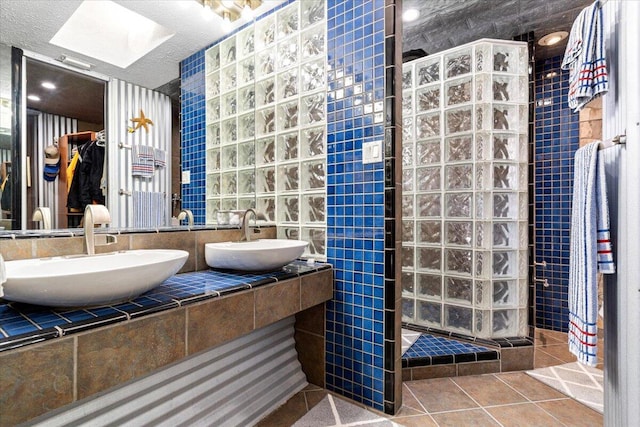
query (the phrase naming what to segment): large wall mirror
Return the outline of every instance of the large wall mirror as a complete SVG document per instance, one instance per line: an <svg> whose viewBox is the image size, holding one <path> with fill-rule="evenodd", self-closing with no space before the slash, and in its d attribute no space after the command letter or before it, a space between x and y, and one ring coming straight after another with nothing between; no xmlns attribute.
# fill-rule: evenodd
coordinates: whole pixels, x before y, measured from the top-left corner
<svg viewBox="0 0 640 427"><path fill-rule="evenodd" d="M108 140L125 147L107 156L114 161L108 167L109 183L115 175L118 180L107 193L107 201L117 201L116 226L131 228L137 227L128 217L134 204L132 195L137 191L160 191L164 200L162 209L167 211L165 226L171 225L170 217L179 212L184 189L200 183L180 182L180 143L184 139L180 132L180 86L188 76L180 76L180 62L243 26L252 26L255 18L263 15L283 1L253 2L254 17L241 16L225 29L216 24L218 17L197 1L167 1L159 8L148 3L121 0L97 2L74 0L68 2L42 1L36 11L29 12L17 2L2 3L2 11L6 21L1 28L2 52L2 141L11 141L11 110L19 107L11 103L11 49L23 51L28 58L19 73L24 82L24 96L20 97L23 121L16 129L26 135L27 144L17 154L26 160L24 164L30 180L20 200L21 217L7 223L5 229L37 229L42 227L31 220L32 212L40 205L58 209L50 203L63 203L63 197L46 182L39 182L45 165L42 151L58 137L70 132L106 130ZM104 6L108 2L120 8L119 15L125 8L154 21L164 27L143 36L133 28L130 35L123 38L120 31L103 31L110 36L104 43L117 46L124 41L124 47L116 56L125 56L124 48L132 46L137 50L153 36L160 35L163 41L144 55L124 66L86 54L62 49L53 42L53 37L74 14L88 5ZM127 129L131 119L139 116L140 104L154 122L154 131L168 120L172 127L161 130L168 135L173 143L165 148L173 167L168 185L155 186L127 177L126 169L130 163L130 147L136 144L153 144L159 136L137 132L132 136ZM36 89L42 91L41 82L48 73L52 84L59 79L61 86L54 99L45 99L46 93L38 102L25 97ZM145 103L154 98L154 93L144 91L147 87L171 97L172 119L163 121L165 105L157 110ZM70 55L91 66L91 72L75 72L66 64L59 64L63 57ZM53 220L53 228L75 227L76 223L58 217ZM26 35L23 28L40 28ZM255 199L255 195L244 191L245 198ZM255 183L244 182L248 188L255 188ZM100 19L95 26L104 25ZM62 84L70 90L62 91ZM113 127L113 120L121 121ZM11 157L11 151L7 149L6 155ZM255 206L255 202L241 206ZM8 208L6 216L12 216ZM110 101L112 96L118 103Z"/></svg>

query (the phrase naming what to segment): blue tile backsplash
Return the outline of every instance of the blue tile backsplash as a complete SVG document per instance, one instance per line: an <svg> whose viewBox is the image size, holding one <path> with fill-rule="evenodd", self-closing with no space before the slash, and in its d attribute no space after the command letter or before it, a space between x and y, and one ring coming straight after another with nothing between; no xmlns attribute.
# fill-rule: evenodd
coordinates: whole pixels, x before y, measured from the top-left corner
<svg viewBox="0 0 640 427"><path fill-rule="evenodd" d="M390 110L393 106L393 61L388 60L391 53L385 47L385 5L388 12L387 19L395 19L395 1L383 0L327 0L327 204L327 261L333 265L335 274L335 298L327 304L326 337L326 388L377 409L392 412L398 399L394 394L394 347L395 291L393 250L385 242L385 211L387 216L386 226L393 228L393 177L388 180L389 197L385 195L385 169L384 162L362 165L362 143L385 140L385 129L394 124ZM191 171L191 183L182 187L183 207L193 210L196 223L203 224L205 219L205 86L204 49L181 62L182 94L182 169ZM395 25L389 25L386 32L388 46L393 46Z"/></svg>
<svg viewBox="0 0 640 427"><path fill-rule="evenodd" d="M559 56L547 60L536 65L535 113L535 194L534 198L535 220L535 237L536 262L546 261L546 267L536 266L535 278L548 280L549 286L545 288L540 281L536 283L535 322L536 327L566 332L568 325L568 299L569 247L571 216L571 203L573 187L573 167L574 155L579 145L579 115L572 113L567 104L568 80L568 72L559 69L563 57Z"/></svg>

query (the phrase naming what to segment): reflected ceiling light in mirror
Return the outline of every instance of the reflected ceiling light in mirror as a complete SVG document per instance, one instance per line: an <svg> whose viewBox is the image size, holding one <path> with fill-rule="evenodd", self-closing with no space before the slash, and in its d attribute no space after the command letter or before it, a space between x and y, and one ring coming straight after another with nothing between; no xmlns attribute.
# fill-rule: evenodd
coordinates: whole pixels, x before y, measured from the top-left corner
<svg viewBox="0 0 640 427"><path fill-rule="evenodd" d="M43 81L41 84L42 87L50 90L54 90L56 89L56 85L48 81Z"/></svg>
<svg viewBox="0 0 640 427"><path fill-rule="evenodd" d="M61 62L67 65L77 68L85 70L90 70L93 66L93 64L74 58L67 55L62 55L57 59Z"/></svg>
<svg viewBox="0 0 640 427"><path fill-rule="evenodd" d="M537 43L541 46L551 46L556 44L568 37L568 32L564 31L557 31L559 32L554 32L546 35L541 38Z"/></svg>
<svg viewBox="0 0 640 427"><path fill-rule="evenodd" d="M224 19L227 14L230 24L240 18L247 19L247 20L252 19L255 9L261 6L264 0L195 0L204 6L204 8L210 10Z"/></svg>
<svg viewBox="0 0 640 427"><path fill-rule="evenodd" d="M407 22L411 22L417 20L420 15L420 10L411 8L404 11L402 17L403 21Z"/></svg>
<svg viewBox="0 0 640 427"><path fill-rule="evenodd" d="M226 11L224 11L222 15L222 27L225 32L229 32L231 29L231 22L230 13Z"/></svg>
<svg viewBox="0 0 640 427"><path fill-rule="evenodd" d="M251 6L251 0L245 0L244 2L244 6L241 13L241 17L244 19L249 20L253 18L254 12Z"/></svg>
<svg viewBox="0 0 640 427"><path fill-rule="evenodd" d="M27 99L37 102L42 100L41 99L39 96L32 94L31 94L27 96Z"/></svg>

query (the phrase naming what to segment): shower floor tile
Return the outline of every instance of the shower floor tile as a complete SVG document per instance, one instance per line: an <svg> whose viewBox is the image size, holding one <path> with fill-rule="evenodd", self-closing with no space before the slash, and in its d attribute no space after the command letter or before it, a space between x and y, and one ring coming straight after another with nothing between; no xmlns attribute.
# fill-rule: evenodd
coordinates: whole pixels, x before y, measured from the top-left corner
<svg viewBox="0 0 640 427"><path fill-rule="evenodd" d="M435 336L430 334L421 334L410 347L404 353L402 359L403 367L424 366L467 362L496 360L500 357L498 351L490 348L448 338ZM403 333L403 344L405 342Z"/></svg>

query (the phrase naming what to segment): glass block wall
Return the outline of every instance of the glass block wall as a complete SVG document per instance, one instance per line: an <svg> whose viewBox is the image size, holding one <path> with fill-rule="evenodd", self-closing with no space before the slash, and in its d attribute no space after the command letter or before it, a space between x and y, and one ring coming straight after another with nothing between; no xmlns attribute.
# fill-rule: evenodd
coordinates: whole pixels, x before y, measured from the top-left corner
<svg viewBox="0 0 640 427"><path fill-rule="evenodd" d="M326 35L325 2L317 0L293 3L265 17L208 49L205 53L206 75L206 177L207 181L206 223L217 224L217 211L256 208L262 220L277 224L280 238L301 239L310 242L306 256L326 257L326 65Z"/></svg>
<svg viewBox="0 0 640 427"><path fill-rule="evenodd" d="M402 261L403 321L419 325L486 338L527 335L528 215L527 179L528 167L528 78L527 47L525 43L486 39L403 64L403 236Z"/></svg>

